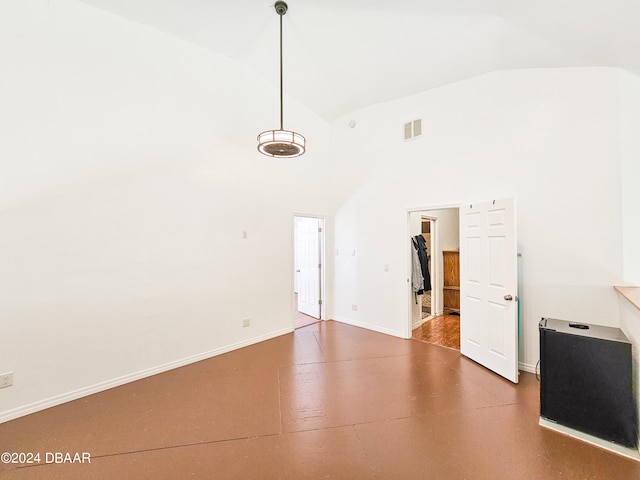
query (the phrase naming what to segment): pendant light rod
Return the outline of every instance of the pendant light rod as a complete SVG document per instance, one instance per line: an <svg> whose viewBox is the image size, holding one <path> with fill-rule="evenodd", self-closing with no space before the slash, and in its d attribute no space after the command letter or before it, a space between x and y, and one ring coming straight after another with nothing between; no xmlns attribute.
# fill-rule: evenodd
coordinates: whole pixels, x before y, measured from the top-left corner
<svg viewBox="0 0 640 480"><path fill-rule="evenodd" d="M283 21L282 17L288 11L288 6L284 1L278 0L274 5L276 13L280 16L280 130L268 130L263 132L258 135L258 151L265 155L272 157L285 158L290 158L299 156L305 153L306 149L306 140L301 134L291 131L284 130L283 123Z"/></svg>
<svg viewBox="0 0 640 480"><path fill-rule="evenodd" d="M280 84L280 130L283 130L283 17L286 13L288 9L288 5L283 1L277 1L274 6L276 11L280 18Z"/></svg>
<svg viewBox="0 0 640 480"><path fill-rule="evenodd" d="M283 16L286 11L286 3L283 14L278 11L280 18L280 130L283 130Z"/></svg>

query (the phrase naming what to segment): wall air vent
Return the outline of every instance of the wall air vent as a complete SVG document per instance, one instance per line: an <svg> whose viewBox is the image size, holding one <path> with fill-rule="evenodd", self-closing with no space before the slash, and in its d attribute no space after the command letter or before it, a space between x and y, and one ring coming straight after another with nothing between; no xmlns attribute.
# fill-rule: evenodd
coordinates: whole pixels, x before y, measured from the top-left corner
<svg viewBox="0 0 640 480"><path fill-rule="evenodd" d="M418 119L404 124L404 140L406 141L421 137L422 133L421 119Z"/></svg>

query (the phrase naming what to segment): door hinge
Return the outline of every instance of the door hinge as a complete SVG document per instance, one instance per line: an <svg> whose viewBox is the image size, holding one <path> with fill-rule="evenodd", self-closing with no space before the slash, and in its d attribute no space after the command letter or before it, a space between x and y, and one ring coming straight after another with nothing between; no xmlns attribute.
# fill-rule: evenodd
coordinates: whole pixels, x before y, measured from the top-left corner
<svg viewBox="0 0 640 480"><path fill-rule="evenodd" d="M319 263L318 266L319 270L321 267L321 263Z"/></svg>
<svg viewBox="0 0 640 480"><path fill-rule="evenodd" d="M322 227L318 227L318 232L321 233L322 231Z"/></svg>
<svg viewBox="0 0 640 480"><path fill-rule="evenodd" d="M319 300L318 303L320 305L324 304L323 303L322 300Z"/></svg>

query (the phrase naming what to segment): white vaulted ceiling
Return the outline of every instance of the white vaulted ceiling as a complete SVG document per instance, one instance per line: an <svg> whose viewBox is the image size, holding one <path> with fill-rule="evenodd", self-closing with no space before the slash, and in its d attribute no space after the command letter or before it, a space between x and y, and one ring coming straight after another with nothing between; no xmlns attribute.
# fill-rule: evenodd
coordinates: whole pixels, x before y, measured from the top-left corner
<svg viewBox="0 0 640 480"><path fill-rule="evenodd" d="M284 18L284 93L292 96L329 121L361 107L401 97L496 70L547 67L609 66L622 68L640 75L640 1L631 0L288 0L289 11ZM278 17L270 0L80 0L85 3L166 33L241 62L276 84L278 80Z"/></svg>

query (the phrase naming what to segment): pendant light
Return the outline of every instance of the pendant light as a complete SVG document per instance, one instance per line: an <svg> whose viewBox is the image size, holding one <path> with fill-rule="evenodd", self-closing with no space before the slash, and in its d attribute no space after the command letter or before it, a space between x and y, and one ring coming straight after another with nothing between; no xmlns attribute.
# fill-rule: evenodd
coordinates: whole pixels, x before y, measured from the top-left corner
<svg viewBox="0 0 640 480"><path fill-rule="evenodd" d="M283 125L283 72L282 61L283 57L282 50L282 17L286 14L288 7L284 1L277 1L274 6L276 12L280 17L280 129L264 131L258 135L258 150L267 156L288 158L300 156L305 152L305 148L306 142L304 137L296 132L284 130Z"/></svg>

